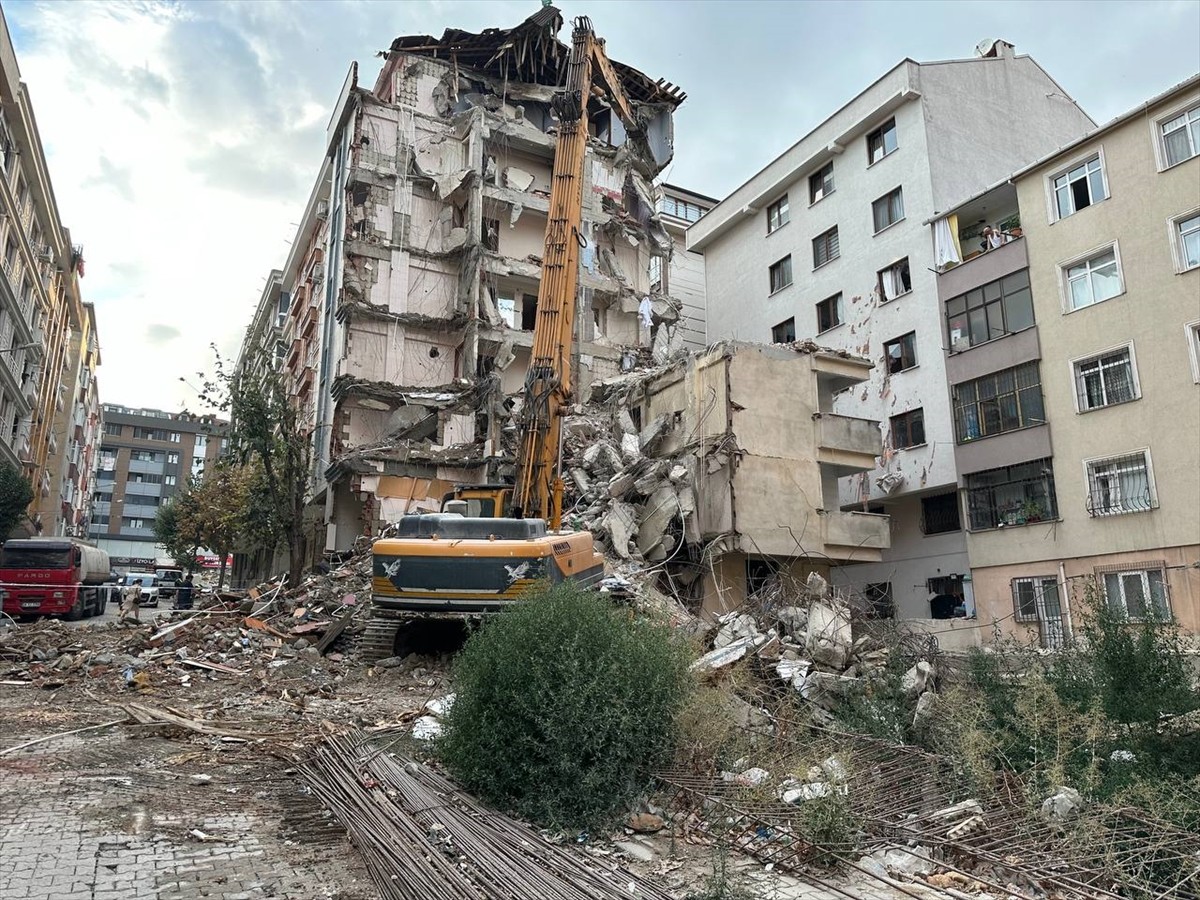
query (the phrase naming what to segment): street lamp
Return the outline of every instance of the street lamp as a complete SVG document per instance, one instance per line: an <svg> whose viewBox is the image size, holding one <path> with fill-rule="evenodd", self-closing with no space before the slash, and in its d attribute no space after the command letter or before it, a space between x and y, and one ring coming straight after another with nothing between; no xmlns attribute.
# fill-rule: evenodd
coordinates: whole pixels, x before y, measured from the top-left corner
<svg viewBox="0 0 1200 900"><path fill-rule="evenodd" d="M36 348L41 346L41 344L36 342L13 346L8 348L0 348L0 353L14 352L21 350Z"/></svg>

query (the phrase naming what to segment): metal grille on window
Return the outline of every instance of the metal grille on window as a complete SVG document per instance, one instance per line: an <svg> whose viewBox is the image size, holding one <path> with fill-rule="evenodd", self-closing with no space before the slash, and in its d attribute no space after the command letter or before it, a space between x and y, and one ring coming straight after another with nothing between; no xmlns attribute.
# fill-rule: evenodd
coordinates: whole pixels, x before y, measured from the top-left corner
<svg viewBox="0 0 1200 900"><path fill-rule="evenodd" d="M1077 392L1080 410L1085 411L1128 401L1135 398L1131 359L1128 348L1120 351L1077 364L1076 369Z"/></svg>
<svg viewBox="0 0 1200 900"><path fill-rule="evenodd" d="M1089 493L1087 503L1088 512L1092 517L1147 511L1154 507L1146 455L1143 451L1133 454L1089 463L1087 468Z"/></svg>
<svg viewBox="0 0 1200 900"><path fill-rule="evenodd" d="M1164 564L1160 563L1154 564L1140 563L1145 568L1123 567L1117 566L1098 568L1096 573L1102 577L1106 604L1111 612L1123 618L1135 621L1153 619L1164 621L1171 619L1169 596Z"/></svg>
<svg viewBox="0 0 1200 900"><path fill-rule="evenodd" d="M1015 620L1019 622L1038 623L1042 648L1047 649L1058 649L1063 646L1065 634L1057 579L1051 577L1013 578L1012 587Z"/></svg>

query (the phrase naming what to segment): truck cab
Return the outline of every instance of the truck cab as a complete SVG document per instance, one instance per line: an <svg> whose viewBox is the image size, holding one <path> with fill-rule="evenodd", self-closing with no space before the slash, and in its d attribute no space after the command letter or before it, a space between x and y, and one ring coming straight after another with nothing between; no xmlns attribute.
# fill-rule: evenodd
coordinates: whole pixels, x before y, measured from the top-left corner
<svg viewBox="0 0 1200 900"><path fill-rule="evenodd" d="M103 613L105 596L99 587L110 574L109 560L106 552L75 538L58 537L7 540L0 551L0 587L3 591L3 611L11 616L56 615L72 620L84 618Z"/></svg>

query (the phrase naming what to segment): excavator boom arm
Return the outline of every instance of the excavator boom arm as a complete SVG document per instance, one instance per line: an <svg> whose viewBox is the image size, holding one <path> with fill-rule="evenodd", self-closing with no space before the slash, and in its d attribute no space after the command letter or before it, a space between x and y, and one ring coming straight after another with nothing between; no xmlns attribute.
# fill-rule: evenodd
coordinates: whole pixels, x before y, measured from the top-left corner
<svg viewBox="0 0 1200 900"><path fill-rule="evenodd" d="M531 361L525 381L520 419L521 446L518 452L512 514L545 518L552 529L561 528L563 483L561 476L561 420L571 396L571 351L573 346L580 249L587 244L582 231L582 188L588 136L587 106L593 92L594 68L606 86L610 101L630 131L637 129L634 114L618 78L586 16L578 18L574 27L565 90L555 97L554 108L559 120Z"/></svg>

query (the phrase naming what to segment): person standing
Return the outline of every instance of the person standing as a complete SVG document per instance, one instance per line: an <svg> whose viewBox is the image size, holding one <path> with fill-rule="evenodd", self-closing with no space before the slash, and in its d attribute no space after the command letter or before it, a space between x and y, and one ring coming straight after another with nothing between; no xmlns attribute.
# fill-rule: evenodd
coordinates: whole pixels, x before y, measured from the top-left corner
<svg viewBox="0 0 1200 900"><path fill-rule="evenodd" d="M140 607L142 591L140 581L135 580L123 589L120 613L120 620L121 624L131 620L135 623L140 623Z"/></svg>
<svg viewBox="0 0 1200 900"><path fill-rule="evenodd" d="M189 573L181 584L177 587L175 601L175 608L182 610L189 610L193 608L193 576Z"/></svg>

